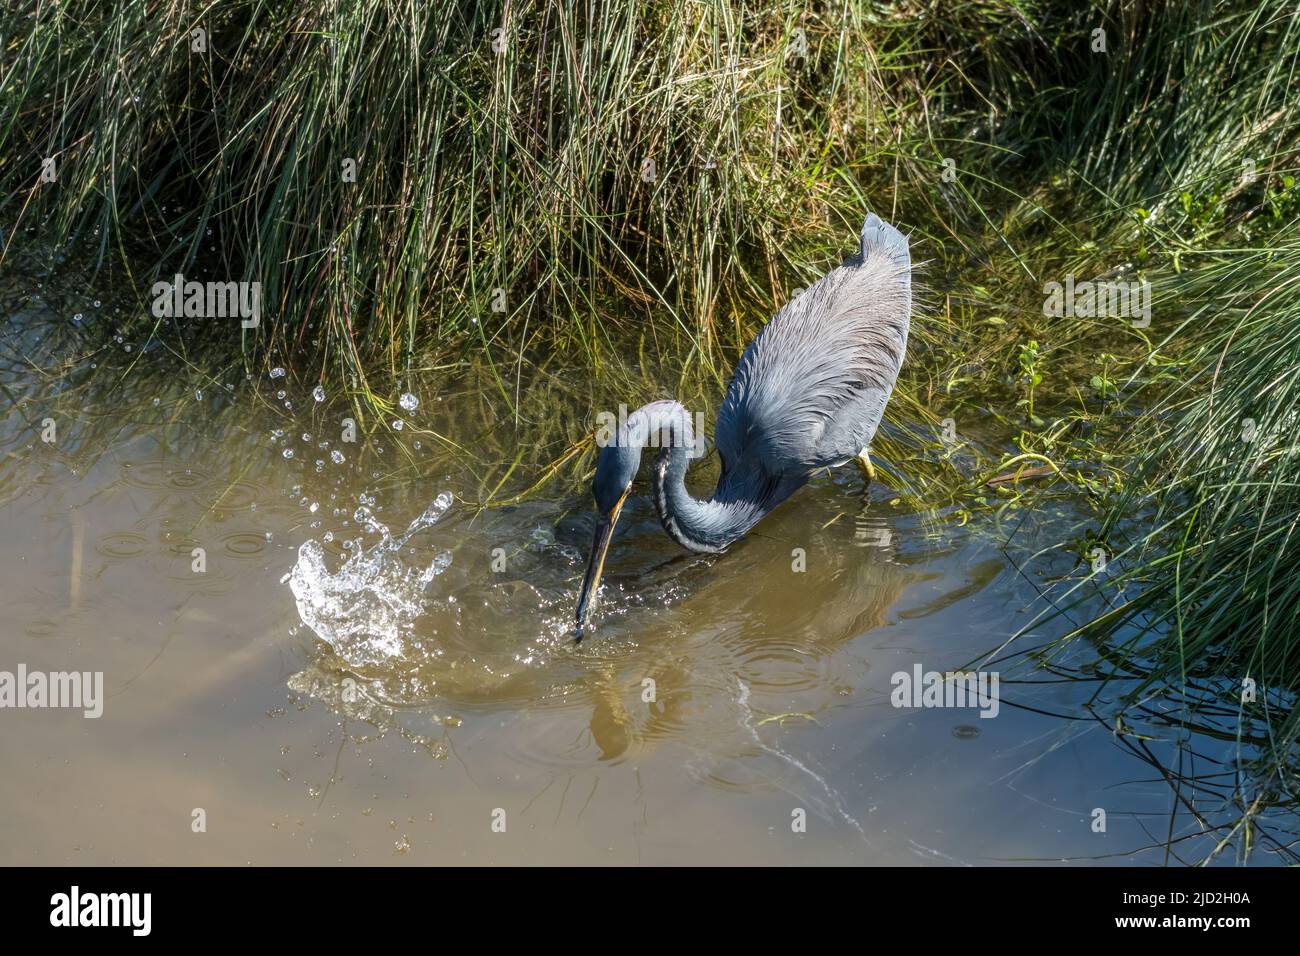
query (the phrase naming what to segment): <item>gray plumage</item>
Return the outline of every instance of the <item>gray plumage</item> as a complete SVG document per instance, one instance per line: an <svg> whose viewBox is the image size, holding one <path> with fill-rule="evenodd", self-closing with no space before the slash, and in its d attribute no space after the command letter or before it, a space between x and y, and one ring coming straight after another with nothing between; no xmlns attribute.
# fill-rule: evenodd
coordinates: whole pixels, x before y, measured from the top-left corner
<svg viewBox="0 0 1300 956"><path fill-rule="evenodd" d="M655 507L666 531L683 546L698 551L722 551L821 469L846 464L865 450L876 433L905 355L911 310L911 263L907 240L897 229L872 214L866 218L856 253L782 308L749 345L736 367L717 418L715 442L723 467L714 495L707 501L696 500L686 491L684 479L694 445L691 417L684 407L673 401L653 402L635 411L598 457L593 493L603 516L579 607L579 629L617 516L639 466L641 450L653 436L666 436L653 473Z"/></svg>
<svg viewBox="0 0 1300 956"><path fill-rule="evenodd" d="M872 441L905 355L911 308L911 263L906 238L873 214L864 223L859 252L783 307L760 332L739 361L718 416L714 441L725 462L757 461L769 472L796 473L847 463Z"/></svg>

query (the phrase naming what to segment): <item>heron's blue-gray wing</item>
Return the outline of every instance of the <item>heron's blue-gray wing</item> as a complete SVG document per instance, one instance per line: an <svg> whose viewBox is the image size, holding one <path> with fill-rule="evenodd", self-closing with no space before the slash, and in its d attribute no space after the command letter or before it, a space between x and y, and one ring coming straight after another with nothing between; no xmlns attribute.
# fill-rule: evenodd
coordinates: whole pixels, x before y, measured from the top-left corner
<svg viewBox="0 0 1300 956"><path fill-rule="evenodd" d="M905 354L911 307L911 262L906 237L873 214L864 222L860 252L784 306L751 343L738 364L719 414L714 440L726 467L759 465L770 475L801 475L821 467L842 463L867 445L875 433Z"/></svg>

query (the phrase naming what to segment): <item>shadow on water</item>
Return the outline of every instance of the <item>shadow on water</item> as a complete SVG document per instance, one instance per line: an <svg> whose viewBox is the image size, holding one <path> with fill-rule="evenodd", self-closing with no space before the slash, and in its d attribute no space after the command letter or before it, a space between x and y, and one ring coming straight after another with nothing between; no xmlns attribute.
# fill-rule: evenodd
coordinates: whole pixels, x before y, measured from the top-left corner
<svg viewBox="0 0 1300 956"><path fill-rule="evenodd" d="M642 484L611 549L597 631L579 646L570 639L573 608L594 523L584 480L589 458L568 453L590 428L590 399L551 369L520 376L520 405L571 423L555 430L502 415L483 369L417 373L393 391L393 414L377 428L347 396L326 395L288 373L201 369L166 345L115 341L96 313L26 292L0 339L0 514L5 666L103 671L109 699L98 722L20 712L6 735L17 771L0 782L0 844L5 862L384 862L990 862L1022 859L1161 860L1169 815L1169 781L1143 777L1127 748L1084 710L1087 680L1041 681L1042 671L1006 668L998 720L971 710L891 706L894 674L959 668L1002 645L1040 609L1042 584L1073 566L1060 548L1028 570L987 526L946 524L848 471L820 476L724 556L686 555L662 533ZM1080 515L1068 501L1024 516L1016 554L1069 538ZM195 844L187 824L195 806L220 823L222 839ZM533 494L511 501L551 467L555 477ZM708 460L691 479L704 491L717 464ZM1178 819L1178 840L1195 840L1194 823ZM1110 827L1096 831L1096 809L1108 808ZM32 790L57 795L34 807Z"/></svg>

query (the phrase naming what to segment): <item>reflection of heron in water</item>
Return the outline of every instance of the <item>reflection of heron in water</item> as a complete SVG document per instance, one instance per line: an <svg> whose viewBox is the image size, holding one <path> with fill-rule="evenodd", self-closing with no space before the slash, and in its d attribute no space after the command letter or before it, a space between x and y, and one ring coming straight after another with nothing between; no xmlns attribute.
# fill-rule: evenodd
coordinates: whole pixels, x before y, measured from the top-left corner
<svg viewBox="0 0 1300 956"><path fill-rule="evenodd" d="M846 650L862 634L886 626L904 590L920 579L919 573L897 559L889 534L865 542L844 519L810 535L799 514L793 513L776 521L760 545L745 550L743 574L730 573L725 565L690 562L676 568L674 576L690 580L690 599L658 606L654 615L620 618L620 634L637 642L633 652L595 662L580 682L591 698L590 732L604 759L618 758L630 747L674 738L724 761L746 742L741 721L751 718L757 724L793 708L815 716L843 692L859 692L870 664L869 656ZM806 548L811 573L792 575L788 540L795 533ZM753 714L743 714L736 700L737 677L753 687ZM745 582L752 579L798 580L796 600L786 587L755 588ZM640 698L647 676L655 681L655 703L647 704ZM834 504L819 497L813 508Z"/></svg>
<svg viewBox="0 0 1300 956"><path fill-rule="evenodd" d="M716 422L715 441L723 467L712 499L702 502L689 495L684 481L694 442L690 413L676 401L655 401L637 410L599 452L593 490L600 517L577 609L576 637L580 640L594 603L613 530L639 467L641 451L655 437L664 437L653 475L655 506L665 530L676 542L693 551L720 552L743 535L821 469L858 461L870 477L873 472L867 453L904 358L911 310L911 262L906 238L872 213L864 222L859 252L780 310L747 348L734 373Z"/></svg>

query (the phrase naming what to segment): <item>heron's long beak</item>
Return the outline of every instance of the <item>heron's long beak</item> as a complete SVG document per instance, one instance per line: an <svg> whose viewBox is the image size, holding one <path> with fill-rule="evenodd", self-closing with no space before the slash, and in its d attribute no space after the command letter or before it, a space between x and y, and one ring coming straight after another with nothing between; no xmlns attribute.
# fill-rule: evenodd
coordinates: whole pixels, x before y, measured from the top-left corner
<svg viewBox="0 0 1300 956"><path fill-rule="evenodd" d="M595 605L604 563L608 549L619 514L627 498L631 488L630 483L608 514L601 517L596 530L588 566L582 587L576 613L575 641L582 641L590 612Z"/></svg>

